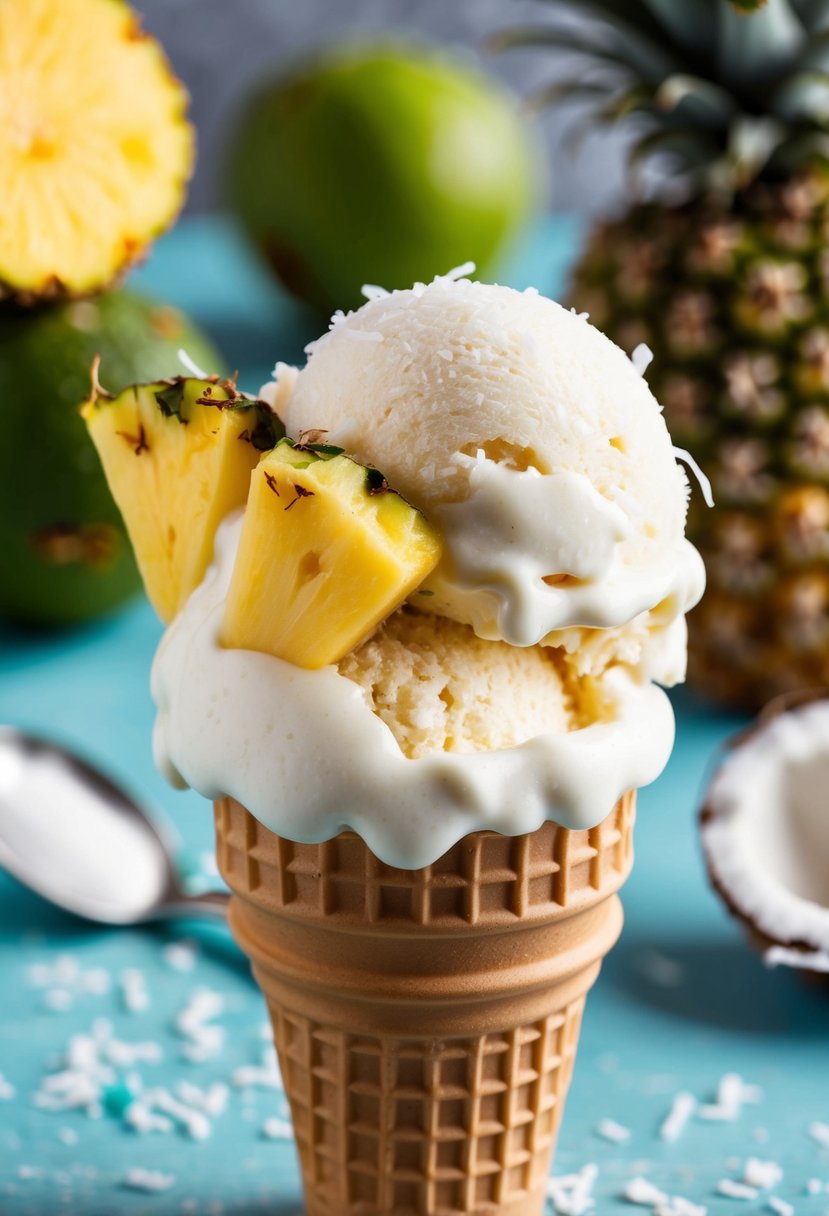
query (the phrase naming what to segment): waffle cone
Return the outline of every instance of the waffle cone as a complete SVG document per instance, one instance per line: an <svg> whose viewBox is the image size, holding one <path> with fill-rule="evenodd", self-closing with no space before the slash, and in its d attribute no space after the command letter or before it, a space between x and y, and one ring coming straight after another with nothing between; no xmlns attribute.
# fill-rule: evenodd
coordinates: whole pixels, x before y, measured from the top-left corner
<svg viewBox="0 0 829 1216"><path fill-rule="evenodd" d="M512 838L484 831L468 835L429 868L407 871L384 865L351 831L318 845L295 844L270 832L232 798L215 804L219 866L233 893L229 922L267 999L301 1162L309 1216L540 1216L551 1155L572 1069L585 997L621 928L622 914L617 892L630 870L635 794L627 794L602 824L588 831L569 831L549 822L533 833Z"/></svg>

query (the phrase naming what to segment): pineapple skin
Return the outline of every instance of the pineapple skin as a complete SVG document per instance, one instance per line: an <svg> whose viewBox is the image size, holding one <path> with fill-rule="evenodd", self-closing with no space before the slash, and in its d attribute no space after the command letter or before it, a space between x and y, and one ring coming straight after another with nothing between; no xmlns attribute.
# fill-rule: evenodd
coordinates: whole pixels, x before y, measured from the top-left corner
<svg viewBox="0 0 829 1216"><path fill-rule="evenodd" d="M440 539L421 514L389 487L380 474L350 459L339 449L321 446L321 455L285 440L264 456L251 475L246 513L223 620L221 639L223 646L267 653L304 668L315 669L337 661L356 647L418 587L437 564L442 550Z"/></svg>
<svg viewBox="0 0 829 1216"><path fill-rule="evenodd" d="M730 208L702 199L672 209L653 204L634 205L621 219L598 225L573 273L569 302L629 353L642 341L654 352L647 379L661 404L674 442L692 452L711 479L716 506L708 510L697 493L691 495L687 534L703 555L709 577L706 596L689 618L689 684L723 702L752 710L780 692L829 683L829 252L829 173L814 169L780 183L757 182L736 196Z"/></svg>

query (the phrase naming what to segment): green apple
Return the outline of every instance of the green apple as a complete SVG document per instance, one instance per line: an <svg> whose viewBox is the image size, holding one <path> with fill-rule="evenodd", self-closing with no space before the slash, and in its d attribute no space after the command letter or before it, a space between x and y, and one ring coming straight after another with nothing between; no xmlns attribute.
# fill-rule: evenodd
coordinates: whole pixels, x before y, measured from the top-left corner
<svg viewBox="0 0 829 1216"><path fill-rule="evenodd" d="M426 280L470 259L476 263L480 277L486 278L507 241L524 222L537 196L539 151L516 100L499 82L444 53L399 44L334 50L264 89L251 103L235 136L228 176L230 201L253 241L289 290L322 310L357 306L362 283L375 283L391 289Z"/></svg>
<svg viewBox="0 0 829 1216"><path fill-rule="evenodd" d="M0 305L0 400L3 404L2 441L0 445L0 615L31 625L61 625L90 618L110 610L137 591L141 585L122 521L110 494L100 463L78 411L88 395L92 360L100 354L103 386L116 393L132 382L157 379L182 372L177 353L180 347L209 371L220 370L219 357L207 338L178 310L127 291L116 291L88 300L23 311Z"/></svg>

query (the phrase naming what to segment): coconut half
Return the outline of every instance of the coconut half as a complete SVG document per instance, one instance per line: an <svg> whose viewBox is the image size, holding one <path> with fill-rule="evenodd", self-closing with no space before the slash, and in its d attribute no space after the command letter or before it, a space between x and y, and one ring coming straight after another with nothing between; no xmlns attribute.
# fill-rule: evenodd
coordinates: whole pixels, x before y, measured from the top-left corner
<svg viewBox="0 0 829 1216"><path fill-rule="evenodd" d="M732 913L744 922L752 940L762 948L768 965L784 965L829 973L829 694L825 691L774 701L751 728L735 740L710 785L700 818L702 845L711 882Z"/></svg>

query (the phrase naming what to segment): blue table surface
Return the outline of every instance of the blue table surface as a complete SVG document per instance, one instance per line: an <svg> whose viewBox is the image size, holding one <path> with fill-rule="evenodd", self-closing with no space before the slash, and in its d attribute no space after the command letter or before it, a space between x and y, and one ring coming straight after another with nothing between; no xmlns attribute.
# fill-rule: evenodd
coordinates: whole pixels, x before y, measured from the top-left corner
<svg viewBox="0 0 829 1216"><path fill-rule="evenodd" d="M715 1193L720 1178L739 1177L749 1155L780 1162L785 1176L775 1192L803 1214L829 1213L829 1193L807 1195L808 1179L829 1180L829 1152L807 1134L812 1121L829 1122L829 996L784 970L767 971L706 885L694 823L699 794L718 748L741 721L680 692L677 747L664 776L641 795L635 872L624 893L627 926L588 1001L577 1064L555 1162L556 1175L596 1163L596 1210L603 1215L632 1210L620 1198L627 1179L642 1173L667 1193L686 1196L717 1214L740 1210L740 1202ZM302 1206L293 1144L263 1135L265 1119L285 1116L284 1098L272 1089L232 1088L226 1110L212 1121L212 1136L198 1142L181 1133L136 1135L108 1108L97 1120L80 1111L48 1112L33 1102L45 1076L58 1069L69 1038L108 1018L119 1041L157 1041L164 1058L134 1066L145 1086L228 1082L236 1068L261 1061L265 1007L225 930L173 929L102 930L66 917L0 875L0 1206L3 1216L64 1212L95 1216L125 1213L299 1213ZM171 792L152 768L148 669L161 629L143 601L109 620L68 634L36 636L0 630L0 718L72 744L142 795L178 827L186 867L212 849L210 808L197 794ZM188 221L163 240L133 282L189 309L212 332L247 388L257 388L276 358L298 361L316 323L280 295L225 221L209 218ZM578 220L559 216L530 232L503 272L504 281L557 294L582 231ZM663 1143L657 1132L677 1090L688 1090L704 1102L713 1100L719 1079L732 1070L763 1089L763 1099L731 1123L692 1119L676 1143ZM223 994L225 1041L220 1053L202 1064L186 1060L172 1022L198 985ZM145 1012L126 1011L119 982L126 968L142 971L151 1002ZM125 1178L131 1168L158 1170L175 1178L166 1191L152 1194L126 1189ZM164 949L187 934L196 941L196 964L188 973L171 968ZM632 1133L623 1145L607 1141L596 1132L602 1118L615 1119ZM765 1211L766 1192L741 1210Z"/></svg>

